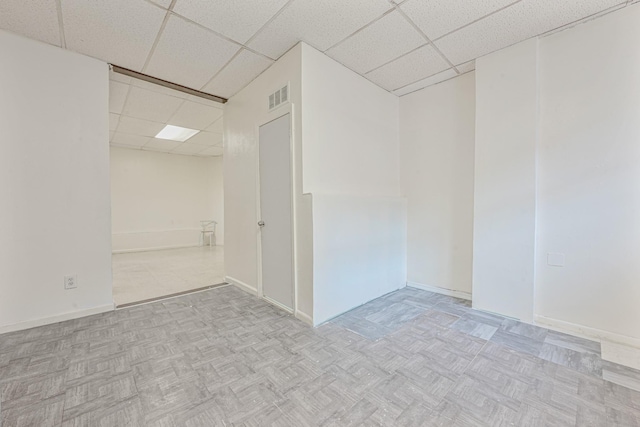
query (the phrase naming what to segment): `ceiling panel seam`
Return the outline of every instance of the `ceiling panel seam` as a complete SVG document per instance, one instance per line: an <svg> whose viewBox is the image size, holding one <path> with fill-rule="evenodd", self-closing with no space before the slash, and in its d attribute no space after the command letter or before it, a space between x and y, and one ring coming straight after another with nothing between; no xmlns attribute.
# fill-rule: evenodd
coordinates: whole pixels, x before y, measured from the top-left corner
<svg viewBox="0 0 640 427"><path fill-rule="evenodd" d="M295 0L290 0L282 6L271 18L267 20L267 22L258 29L243 45L246 49L255 53L257 53L248 47L249 44L268 26L281 14L283 13L285 9L289 7ZM260 53L260 55L272 60L276 60L276 58L272 58L266 55Z"/></svg>
<svg viewBox="0 0 640 427"><path fill-rule="evenodd" d="M372 25L386 16L394 11L393 6L378 17L374 19L360 28L355 31L336 43L322 52L327 52L345 42L349 39Z"/></svg>
<svg viewBox="0 0 640 427"><path fill-rule="evenodd" d="M240 55L243 50L242 46L221 68L199 89L204 91L204 88L208 86L211 82L213 82L215 78L223 72L236 58Z"/></svg>
<svg viewBox="0 0 640 427"><path fill-rule="evenodd" d="M457 68L444 54L431 40L406 14L399 6L394 7L409 23L409 24L413 26L416 31L424 37L428 44L432 45L434 49L445 61L458 75L461 74Z"/></svg>
<svg viewBox="0 0 640 427"><path fill-rule="evenodd" d="M168 20L170 16L170 12L171 8L175 5L176 0L172 0L172 1L166 13L157 35L152 46L144 64L141 70L144 72L148 66L160 40L167 24Z"/></svg>
<svg viewBox="0 0 640 427"><path fill-rule="evenodd" d="M431 46L433 45L425 41L425 43L415 48L410 51L403 54L384 63L364 73L364 75L370 74L371 73L383 67L404 57L413 53L418 50L423 48L427 46Z"/></svg>
<svg viewBox="0 0 640 427"><path fill-rule="evenodd" d="M463 29L485 19L491 16L501 12L523 1L524 0L517 0L513 2L493 11L474 20L444 34L438 37L433 40L434 43L442 39Z"/></svg>

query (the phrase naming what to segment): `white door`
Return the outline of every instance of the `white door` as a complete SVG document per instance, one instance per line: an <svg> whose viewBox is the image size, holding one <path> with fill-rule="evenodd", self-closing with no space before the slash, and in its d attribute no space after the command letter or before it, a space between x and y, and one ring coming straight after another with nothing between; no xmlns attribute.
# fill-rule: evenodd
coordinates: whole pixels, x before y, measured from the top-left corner
<svg viewBox="0 0 640 427"><path fill-rule="evenodd" d="M293 276L291 170L290 163L290 113L260 127L259 134L260 209L261 248L262 266L262 288L264 298L293 312L294 281Z"/></svg>

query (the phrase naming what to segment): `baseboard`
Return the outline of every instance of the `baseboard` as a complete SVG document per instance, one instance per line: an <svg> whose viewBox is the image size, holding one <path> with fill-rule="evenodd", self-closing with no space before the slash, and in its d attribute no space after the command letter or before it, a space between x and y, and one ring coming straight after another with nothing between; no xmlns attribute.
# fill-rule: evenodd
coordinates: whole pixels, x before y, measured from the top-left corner
<svg viewBox="0 0 640 427"><path fill-rule="evenodd" d="M306 324L313 327L313 321L312 317L307 314L303 312L298 310L297 312L296 310L295 317L297 318Z"/></svg>
<svg viewBox="0 0 640 427"><path fill-rule="evenodd" d="M21 322L4 326L0 326L0 334L22 330L28 329L69 320L102 313L114 310L114 304L112 303L101 306L70 312L48 317Z"/></svg>
<svg viewBox="0 0 640 427"><path fill-rule="evenodd" d="M263 296L263 299L269 303L275 306L288 313L293 314L293 310L277 301L266 296Z"/></svg>
<svg viewBox="0 0 640 427"><path fill-rule="evenodd" d="M162 246L162 247L139 248L127 249L113 250L111 254L120 254L129 253L144 252L177 249L190 248L197 247L201 247L198 245L189 244L191 245Z"/></svg>
<svg viewBox="0 0 640 427"><path fill-rule="evenodd" d="M471 301L472 299L472 295L466 292L448 289L424 284L408 281L407 286L427 291L441 294L454 297Z"/></svg>
<svg viewBox="0 0 640 427"><path fill-rule="evenodd" d="M225 279L226 282L231 284L255 296L258 296L257 288L251 286L241 281L229 276L226 276Z"/></svg>
<svg viewBox="0 0 640 427"><path fill-rule="evenodd" d="M613 342L640 349L640 339L602 330L568 322L539 315L534 315L534 321L537 325L546 327L546 328L593 340Z"/></svg>
<svg viewBox="0 0 640 427"><path fill-rule="evenodd" d="M537 325L560 332L600 342L602 359L636 369L640 369L640 359L637 354L640 350L640 339L635 338L615 333L551 318L540 315L534 315L534 321Z"/></svg>

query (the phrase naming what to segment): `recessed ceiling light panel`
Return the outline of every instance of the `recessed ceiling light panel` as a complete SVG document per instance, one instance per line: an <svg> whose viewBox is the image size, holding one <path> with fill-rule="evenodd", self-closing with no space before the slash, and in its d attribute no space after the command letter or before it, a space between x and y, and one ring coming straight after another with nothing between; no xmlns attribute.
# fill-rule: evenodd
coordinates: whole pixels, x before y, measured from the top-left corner
<svg viewBox="0 0 640 427"><path fill-rule="evenodd" d="M177 141L184 142L201 131L177 126L170 125L166 125L156 136L156 138Z"/></svg>

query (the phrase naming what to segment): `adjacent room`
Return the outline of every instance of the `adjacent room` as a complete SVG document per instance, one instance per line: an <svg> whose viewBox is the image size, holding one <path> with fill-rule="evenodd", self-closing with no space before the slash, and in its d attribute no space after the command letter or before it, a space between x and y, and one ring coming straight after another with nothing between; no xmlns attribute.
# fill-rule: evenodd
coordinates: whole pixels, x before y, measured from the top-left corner
<svg viewBox="0 0 640 427"><path fill-rule="evenodd" d="M108 0L0 0L0 426L49 426L394 426L640 426L640 0Z"/></svg>
<svg viewBox="0 0 640 427"><path fill-rule="evenodd" d="M113 265L113 298L117 307L205 288L224 282L224 210L222 156L223 105L218 101L186 93L110 70L109 90L110 170Z"/></svg>

